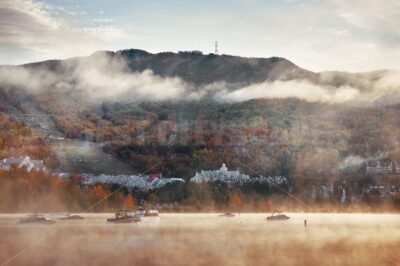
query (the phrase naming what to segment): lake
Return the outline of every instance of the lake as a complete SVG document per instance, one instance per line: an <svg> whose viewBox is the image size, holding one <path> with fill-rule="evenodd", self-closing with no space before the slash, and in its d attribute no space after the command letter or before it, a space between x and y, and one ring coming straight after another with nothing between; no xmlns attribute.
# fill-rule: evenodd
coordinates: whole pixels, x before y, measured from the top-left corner
<svg viewBox="0 0 400 266"><path fill-rule="evenodd" d="M160 221L143 221L139 223L118 225L107 224L105 220L114 214L81 214L86 220L59 221L52 225L15 225L16 221L21 214L0 214L0 265L25 248L29 247L12 260L6 265L225 265L400 265L400 214L387 214L289 213L290 219L286 221L266 221L267 214L241 214L231 218L219 217L217 213L197 214L161 214ZM307 228L303 225L307 219Z"/></svg>

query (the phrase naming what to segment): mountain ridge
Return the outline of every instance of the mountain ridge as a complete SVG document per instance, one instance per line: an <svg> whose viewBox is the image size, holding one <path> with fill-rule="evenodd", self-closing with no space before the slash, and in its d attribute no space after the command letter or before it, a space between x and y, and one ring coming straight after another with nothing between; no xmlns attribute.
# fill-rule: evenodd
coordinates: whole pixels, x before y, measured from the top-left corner
<svg viewBox="0 0 400 266"><path fill-rule="evenodd" d="M57 70L64 70L61 65L65 64L73 66L81 62L87 63L105 56L106 57L118 60L126 60L128 68L131 72L141 72L148 69L152 71L156 75L163 77L178 77L190 83L201 85L224 81L233 84L248 84L262 82L266 80L286 80L296 78L302 78L306 75L311 76L316 73L300 68L287 59L279 57L261 58L251 58L226 55L205 54L195 51L174 53L172 52L150 53L144 50L136 49L127 49L114 52L110 51L98 51L86 57L75 57L63 60L49 60L25 64L15 67L34 68L41 67L52 71ZM282 75L283 72L286 76Z"/></svg>
<svg viewBox="0 0 400 266"><path fill-rule="evenodd" d="M288 81L304 81L315 86L327 86L329 90L348 86L362 92L370 90L379 80L390 74L399 74L393 70L380 70L365 72L327 71L315 72L305 69L282 57L271 57L267 58L257 57L244 57L229 55L204 54L198 51L165 52L153 53L139 49L125 49L117 51L97 51L88 56L70 58L61 60L57 59L24 64L19 66L11 66L10 68L20 68L32 70L47 70L60 76L66 73L73 73L87 67L97 66L103 64L107 71L113 69L107 65L116 63L125 66L121 71L129 73L139 73L149 70L155 75L165 78L178 78L197 87L202 87L222 82L230 92L254 84L260 84L265 82Z"/></svg>

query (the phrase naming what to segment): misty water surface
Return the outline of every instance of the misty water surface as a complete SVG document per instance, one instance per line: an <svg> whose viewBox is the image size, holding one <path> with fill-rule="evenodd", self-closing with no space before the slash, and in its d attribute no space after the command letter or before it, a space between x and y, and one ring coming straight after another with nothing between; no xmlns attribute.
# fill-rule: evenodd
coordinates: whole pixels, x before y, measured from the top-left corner
<svg viewBox="0 0 400 266"><path fill-rule="evenodd" d="M106 218L114 214L85 214L86 219L79 221L64 221L48 226L15 225L15 221L20 215L0 215L0 261L4 261L21 249L43 237L48 236L8 265L108 265L112 264L123 265L396 265L392 262L400 260L398 249L400 242L400 215L382 214L289 214L290 220L283 222L266 222L265 217L269 214L242 214L232 218L220 217L214 214L162 214L159 222L144 221L137 224L114 225L105 223ZM306 218L308 227L303 227Z"/></svg>

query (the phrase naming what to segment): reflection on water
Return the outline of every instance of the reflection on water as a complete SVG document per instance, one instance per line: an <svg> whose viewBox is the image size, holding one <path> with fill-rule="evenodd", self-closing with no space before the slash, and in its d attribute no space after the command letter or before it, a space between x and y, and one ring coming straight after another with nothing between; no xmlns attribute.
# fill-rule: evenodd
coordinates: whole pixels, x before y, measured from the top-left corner
<svg viewBox="0 0 400 266"><path fill-rule="evenodd" d="M292 218L288 221L268 222L264 219L268 214L242 214L235 217L220 217L216 214L162 214L159 221L144 221L139 223L118 225L107 224L105 219L112 216L111 214L83 214L86 220L57 221L55 225L45 226L30 225L18 226L14 224L19 215L0 215L0 262L4 261L24 247L47 234L47 238L22 255L15 259L11 265L94 265L108 265L117 263L119 265L340 265L394 265L388 258L399 261L400 257L398 250L400 243L400 216L389 214L300 214L287 214ZM307 219L307 227L303 226Z"/></svg>

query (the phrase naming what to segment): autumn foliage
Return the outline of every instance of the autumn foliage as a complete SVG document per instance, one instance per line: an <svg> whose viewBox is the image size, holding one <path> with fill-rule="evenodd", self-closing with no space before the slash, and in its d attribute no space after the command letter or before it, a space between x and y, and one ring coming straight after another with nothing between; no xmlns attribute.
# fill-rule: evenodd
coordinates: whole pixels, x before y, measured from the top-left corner
<svg viewBox="0 0 400 266"><path fill-rule="evenodd" d="M122 191L113 192L110 188L100 185L89 187L81 187L79 180L79 176L72 176L68 179L62 179L44 172L34 170L30 172L23 168L12 167L11 171L0 171L0 212L23 212L46 211L58 211L62 210L73 211L113 211L117 209L125 207L133 209L135 206L132 196L126 196L126 192Z"/></svg>
<svg viewBox="0 0 400 266"><path fill-rule="evenodd" d="M50 147L46 144L44 140L36 134L30 127L23 123L18 122L10 118L7 118L1 115L0 116L0 158L3 158L13 156L23 156L28 155L35 159L48 160L51 158L51 151Z"/></svg>

